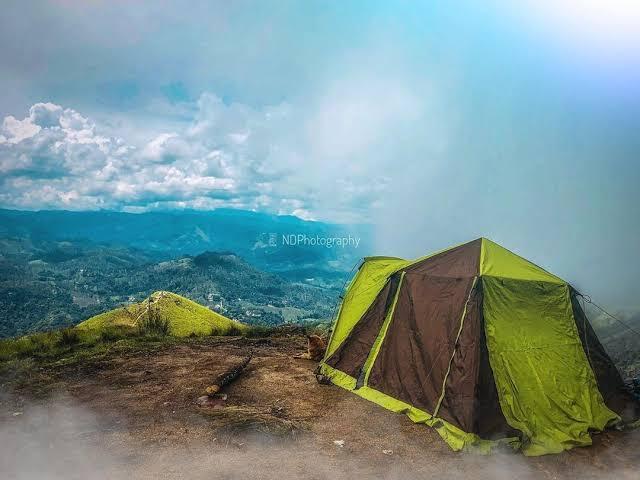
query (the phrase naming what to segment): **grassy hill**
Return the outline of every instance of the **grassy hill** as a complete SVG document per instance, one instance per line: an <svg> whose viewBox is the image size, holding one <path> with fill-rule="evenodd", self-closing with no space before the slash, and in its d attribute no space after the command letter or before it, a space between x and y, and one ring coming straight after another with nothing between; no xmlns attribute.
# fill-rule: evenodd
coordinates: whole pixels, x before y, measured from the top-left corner
<svg viewBox="0 0 640 480"><path fill-rule="evenodd" d="M117 308L95 316L81 323L76 327L81 331L100 333L110 329L145 328L165 330L169 335L181 337L192 335L209 335L215 333L223 335L233 331L241 332L247 328L244 324L230 319L213 311L208 308L179 295L164 291L153 292L145 301Z"/></svg>

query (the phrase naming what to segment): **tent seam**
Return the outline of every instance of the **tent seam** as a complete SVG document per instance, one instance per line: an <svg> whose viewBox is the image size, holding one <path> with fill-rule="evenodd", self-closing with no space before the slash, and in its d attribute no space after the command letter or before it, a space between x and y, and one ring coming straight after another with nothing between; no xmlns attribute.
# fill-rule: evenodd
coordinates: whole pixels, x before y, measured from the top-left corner
<svg viewBox="0 0 640 480"><path fill-rule="evenodd" d="M348 293L361 273L361 266L365 263L361 261L361 264L358 268L355 275L352 277L345 290L345 294L341 302L336 315L335 320L333 320L334 325L331 334L327 343L327 347L324 358L323 357L323 362L327 360L339 346L336 346L332 349L330 348L332 344L333 338L341 316L344 304L347 298Z"/></svg>
<svg viewBox="0 0 640 480"><path fill-rule="evenodd" d="M435 407L433 417L437 416L445 395L446 383L450 373L453 360L458 350L458 344L464 324L464 320L466 316L469 302L477 284L478 276L475 276L470 289L469 293L465 302L460 322L460 325L457 333L453 351L449 361L446 373L443 380L441 394Z"/></svg>
<svg viewBox="0 0 640 480"><path fill-rule="evenodd" d="M370 373L380 350L382 344L385 338L390 324L394 315L401 288L406 272L403 271L400 278L394 297L393 303L387 317L383 323L381 329L363 366L365 373L363 382L363 386L368 386L368 382Z"/></svg>

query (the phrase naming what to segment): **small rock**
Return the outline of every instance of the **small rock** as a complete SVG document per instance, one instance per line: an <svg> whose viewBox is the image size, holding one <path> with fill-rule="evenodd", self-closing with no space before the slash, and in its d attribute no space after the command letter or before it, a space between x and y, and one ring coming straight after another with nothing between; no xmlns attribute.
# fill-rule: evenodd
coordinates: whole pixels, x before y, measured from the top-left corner
<svg viewBox="0 0 640 480"><path fill-rule="evenodd" d="M334 445L335 445L342 448L345 445L345 441L343 440L335 440L333 441Z"/></svg>
<svg viewBox="0 0 640 480"><path fill-rule="evenodd" d="M391 455L393 454L393 450L382 450L382 453L386 455Z"/></svg>
<svg viewBox="0 0 640 480"><path fill-rule="evenodd" d="M23 412L14 412L13 415L15 417L19 416L23 414Z"/></svg>
<svg viewBox="0 0 640 480"><path fill-rule="evenodd" d="M226 396L223 398L215 397L211 397L207 395L202 396L197 398L195 403L201 407L219 408L223 408L225 406L225 402Z"/></svg>

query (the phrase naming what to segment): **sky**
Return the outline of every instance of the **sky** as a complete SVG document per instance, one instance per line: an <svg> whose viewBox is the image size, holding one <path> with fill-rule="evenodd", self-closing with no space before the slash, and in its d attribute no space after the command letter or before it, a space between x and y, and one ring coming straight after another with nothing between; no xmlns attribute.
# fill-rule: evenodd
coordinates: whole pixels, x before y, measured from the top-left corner
<svg viewBox="0 0 640 480"><path fill-rule="evenodd" d="M0 17L0 208L140 211L232 207L338 223L366 223L374 225L378 252L410 257L484 235L550 269L582 288L618 305L640 305L638 246L640 242L640 6L633 0L460 1L454 10L444 2L322 1L199 1L185 2L73 1L7 1Z"/></svg>

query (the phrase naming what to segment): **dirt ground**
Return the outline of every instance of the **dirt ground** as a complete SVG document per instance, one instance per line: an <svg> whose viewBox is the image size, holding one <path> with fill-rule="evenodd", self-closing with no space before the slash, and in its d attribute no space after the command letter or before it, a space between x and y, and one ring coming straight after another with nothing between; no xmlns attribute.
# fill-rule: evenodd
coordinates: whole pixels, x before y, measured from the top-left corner
<svg viewBox="0 0 640 480"><path fill-rule="evenodd" d="M487 456L452 452L434 430L394 414L337 387L317 384L313 372L316 363L293 357L305 350L305 338L296 335L265 339L215 338L111 354L98 359L34 370L26 381L2 383L0 410L0 472L3 478L124 478L222 478L333 479L375 478L548 479L640 479L639 432L608 432L594 436L594 445L560 454L528 459L520 454L500 453ZM254 356L244 374L224 391L229 395L223 408L202 408L195 401L223 368L241 360L251 350ZM343 446L335 445L336 440L345 441Z"/></svg>

